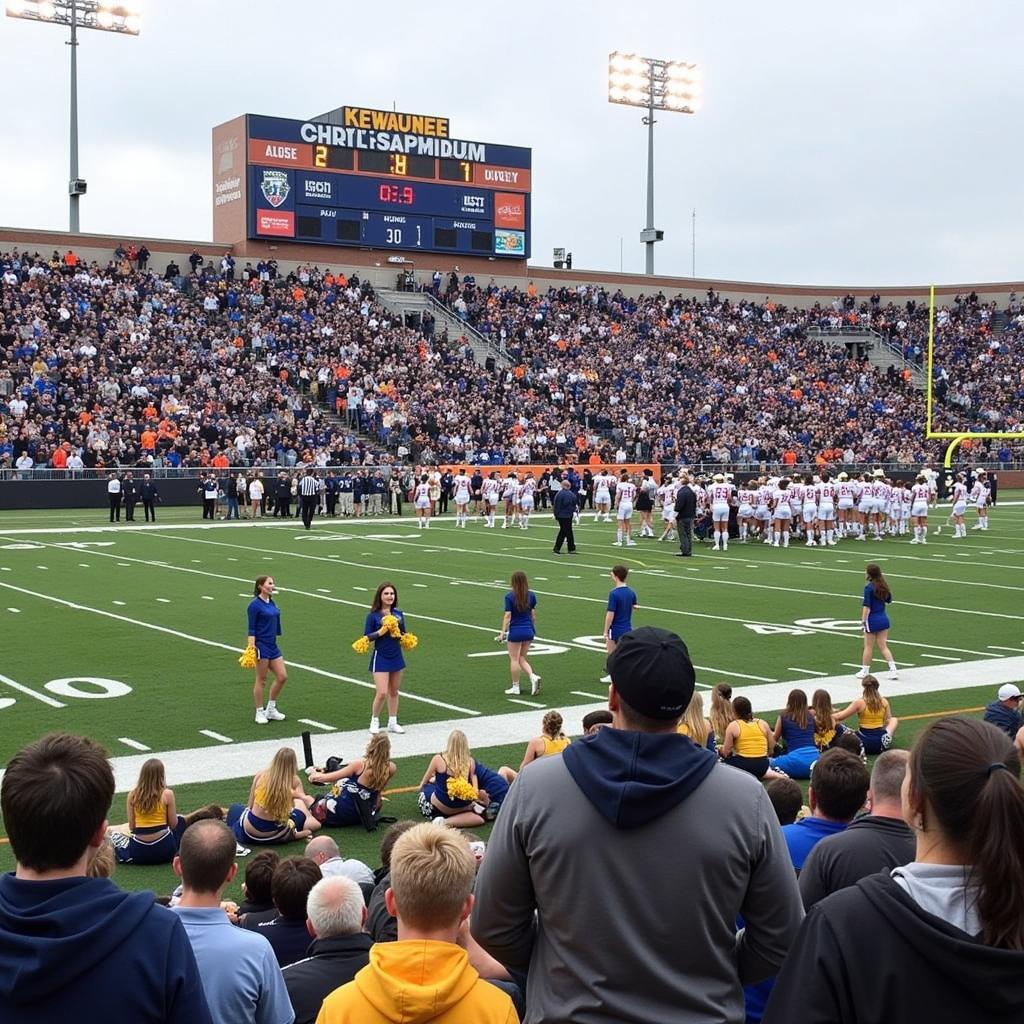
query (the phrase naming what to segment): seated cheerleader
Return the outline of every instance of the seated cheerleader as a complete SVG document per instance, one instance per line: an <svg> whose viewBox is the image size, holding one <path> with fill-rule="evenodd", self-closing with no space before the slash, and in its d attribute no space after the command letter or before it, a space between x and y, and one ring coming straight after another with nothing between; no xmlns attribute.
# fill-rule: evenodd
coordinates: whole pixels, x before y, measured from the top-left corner
<svg viewBox="0 0 1024 1024"><path fill-rule="evenodd" d="M892 715L889 701L879 694L879 682L875 676L867 674L862 681L863 691L862 697L855 700L842 711L834 714L835 721L840 722L854 714L858 715L859 725L857 732L867 754L876 755L889 748L899 723L898 718Z"/></svg>
<svg viewBox="0 0 1024 1024"><path fill-rule="evenodd" d="M471 754L467 738L461 730L454 730L449 735L445 751L433 757L420 784L419 807L425 817L436 820L441 819L450 826L460 828L484 825L483 808L479 801L479 787L475 761Z"/></svg>
<svg viewBox="0 0 1024 1024"><path fill-rule="evenodd" d="M308 813L314 798L306 795L298 775L298 767L295 752L290 748L281 748L275 755L269 767L254 777L246 806L235 804L229 810L227 822L234 830L237 840L244 845L266 845L287 843L297 839L304 839L320 828L320 823Z"/></svg>
<svg viewBox="0 0 1024 1024"><path fill-rule="evenodd" d="M836 745L836 741L844 734L850 731L846 727L836 720L830 693L823 689L817 689L812 696L812 707L815 726L815 744L820 752Z"/></svg>
<svg viewBox="0 0 1024 1024"><path fill-rule="evenodd" d="M308 774L309 781L318 784L333 784L330 793L316 799L309 809L309 814L327 828L365 825L381 807L383 789L397 771L397 767L390 759L391 750L389 736L383 731L371 736L363 758L357 758L339 770L331 772L315 771Z"/></svg>
<svg viewBox="0 0 1024 1024"><path fill-rule="evenodd" d="M108 828L116 860L120 863L151 865L171 863L177 851L180 838L186 828L195 821L207 818L223 818L223 810L214 804L186 816L177 814L174 792L166 786L164 765L159 759L151 758L143 763L136 786L127 795L127 824Z"/></svg>
<svg viewBox="0 0 1024 1024"><path fill-rule="evenodd" d="M703 703L700 691L695 690L680 722L677 728L677 732L689 738L698 745L703 745L712 752L716 752L716 745L715 734L710 721L703 715Z"/></svg>
<svg viewBox="0 0 1024 1024"><path fill-rule="evenodd" d="M769 751L773 746L771 730L766 722L753 716L751 703L746 697L738 696L731 702L736 718L726 727L723 744L719 749L719 754L726 764L748 772L761 780L769 770Z"/></svg>
<svg viewBox="0 0 1024 1024"><path fill-rule="evenodd" d="M529 741L518 772L505 765L499 768L499 773L510 785L526 765L539 758L560 754L570 743L570 739L563 734L563 717L558 711L547 711L542 720L542 734Z"/></svg>
<svg viewBox="0 0 1024 1024"><path fill-rule="evenodd" d="M806 692L801 689L795 689L790 692L785 709L777 720L773 735L774 742L778 744L781 739L785 745L786 754L771 758L769 779L782 775L797 779L809 779L812 766L819 756L819 750L815 743L816 723L814 715L809 710Z"/></svg>
<svg viewBox="0 0 1024 1024"><path fill-rule="evenodd" d="M726 727L735 719L735 715L732 704L732 689L730 685L725 683L718 683L711 694L711 703L709 711L709 720L713 730L716 744L718 748L723 744Z"/></svg>

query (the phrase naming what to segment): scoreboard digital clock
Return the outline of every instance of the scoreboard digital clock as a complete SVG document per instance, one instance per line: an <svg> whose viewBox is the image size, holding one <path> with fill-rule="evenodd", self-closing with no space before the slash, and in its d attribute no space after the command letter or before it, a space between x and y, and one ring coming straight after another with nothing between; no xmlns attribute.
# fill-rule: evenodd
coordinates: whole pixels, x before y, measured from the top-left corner
<svg viewBox="0 0 1024 1024"><path fill-rule="evenodd" d="M345 106L310 122L248 114L214 130L215 239L228 240L218 228L231 212L218 209L241 199L245 212L245 238L308 243L522 259L530 255L531 150L525 148L477 143L447 137L448 119ZM244 124L244 141L236 137L234 151L244 150L244 174L230 160L233 177L224 178L225 130Z"/></svg>

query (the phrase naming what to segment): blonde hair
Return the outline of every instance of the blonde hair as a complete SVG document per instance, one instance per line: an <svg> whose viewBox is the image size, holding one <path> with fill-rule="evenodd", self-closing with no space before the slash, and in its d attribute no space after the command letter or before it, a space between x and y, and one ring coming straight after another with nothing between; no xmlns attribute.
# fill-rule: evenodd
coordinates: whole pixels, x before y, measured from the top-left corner
<svg viewBox="0 0 1024 1024"><path fill-rule="evenodd" d="M468 779L471 767L471 758L470 749L467 738L461 730L453 730L449 735L443 757L447 765L449 776L453 778L463 778Z"/></svg>
<svg viewBox="0 0 1024 1024"><path fill-rule="evenodd" d="M543 717L542 722L542 731L544 735L552 739L564 738L563 730L563 716L557 711L552 710L547 712Z"/></svg>
<svg viewBox="0 0 1024 1024"><path fill-rule="evenodd" d="M364 767L363 772L367 777L367 787L374 790L382 789L390 778L390 763L391 753L390 740L387 734L383 732L378 732L372 736L367 745L364 757Z"/></svg>
<svg viewBox="0 0 1024 1024"><path fill-rule="evenodd" d="M95 856L89 861L86 871L86 878L110 878L114 873L116 862L113 844L108 837L96 851Z"/></svg>
<svg viewBox="0 0 1024 1024"><path fill-rule="evenodd" d="M475 858L469 847L467 839L455 830L437 828L425 823L413 827L399 837L392 851L390 865L390 883L394 896L398 918L410 927L433 931L456 924L473 887L476 873Z"/></svg>
<svg viewBox="0 0 1024 1024"><path fill-rule="evenodd" d="M267 769L262 774L256 791L261 798L256 798L270 819L276 821L285 821L293 808L293 785L298 772L297 759L294 750L288 747L283 747L278 750Z"/></svg>
<svg viewBox="0 0 1024 1024"><path fill-rule="evenodd" d="M728 684L718 684L712 692L709 713L709 717L716 740L719 744L723 741L726 728L736 717L731 701L732 689Z"/></svg>
<svg viewBox="0 0 1024 1024"><path fill-rule="evenodd" d="M880 695L879 690L879 682L877 678L872 675L866 675L862 681L863 691L863 697L867 710L876 713L882 712L885 708L886 702Z"/></svg>
<svg viewBox="0 0 1024 1024"><path fill-rule="evenodd" d="M685 726L685 734L698 745L703 745L707 739L707 726L704 718L702 697L699 691L695 690L683 715L680 725L680 731L683 731L681 727Z"/></svg>
<svg viewBox="0 0 1024 1024"><path fill-rule="evenodd" d="M166 786L164 764L159 759L150 758L142 765L137 783L131 794L136 814L150 814L156 811L160 805L162 796Z"/></svg>

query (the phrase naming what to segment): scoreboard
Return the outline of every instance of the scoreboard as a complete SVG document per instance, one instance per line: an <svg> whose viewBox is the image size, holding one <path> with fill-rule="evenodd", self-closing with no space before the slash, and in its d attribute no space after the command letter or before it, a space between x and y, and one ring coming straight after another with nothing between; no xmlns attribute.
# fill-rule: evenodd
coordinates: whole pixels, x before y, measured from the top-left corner
<svg viewBox="0 0 1024 1024"><path fill-rule="evenodd" d="M249 114L245 116L245 186L246 236L251 239L372 248L408 253L429 252L525 260L530 254L531 149L471 142L448 137L448 119L344 106L310 122Z"/></svg>

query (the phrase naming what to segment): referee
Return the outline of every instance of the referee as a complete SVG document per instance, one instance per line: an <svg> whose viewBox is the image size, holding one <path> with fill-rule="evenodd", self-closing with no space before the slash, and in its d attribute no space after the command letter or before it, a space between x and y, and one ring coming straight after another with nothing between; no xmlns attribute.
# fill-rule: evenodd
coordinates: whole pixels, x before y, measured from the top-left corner
<svg viewBox="0 0 1024 1024"><path fill-rule="evenodd" d="M310 529L315 509L319 499L319 485L315 472L310 470L305 473L299 484L299 490L302 520L306 530Z"/></svg>

